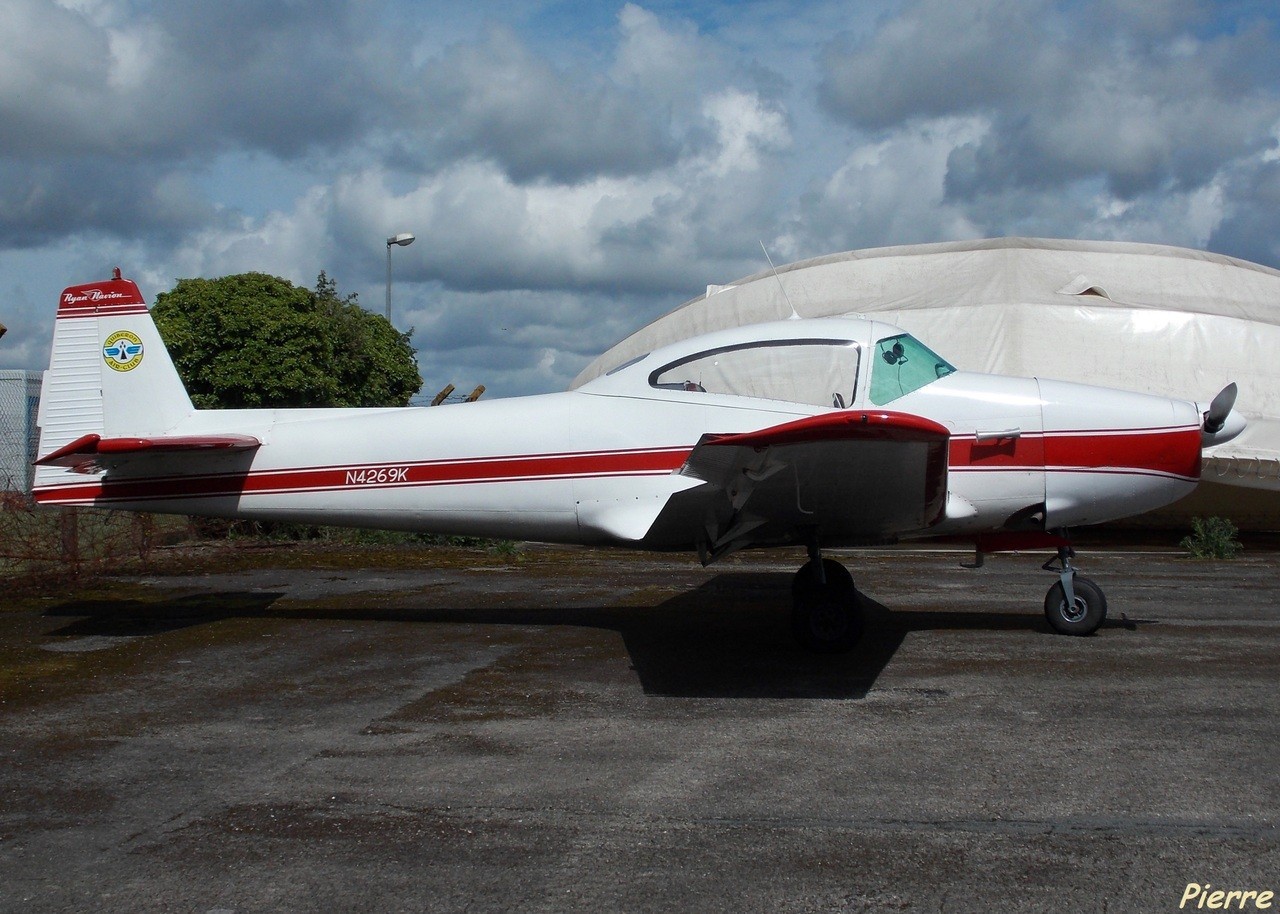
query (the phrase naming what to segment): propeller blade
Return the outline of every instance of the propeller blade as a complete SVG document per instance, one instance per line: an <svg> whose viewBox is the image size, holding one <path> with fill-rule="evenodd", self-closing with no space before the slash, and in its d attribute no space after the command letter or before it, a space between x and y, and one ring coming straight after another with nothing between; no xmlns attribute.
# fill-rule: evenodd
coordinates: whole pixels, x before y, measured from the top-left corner
<svg viewBox="0 0 1280 914"><path fill-rule="evenodd" d="M1211 402L1209 408L1205 413L1203 427L1204 431L1213 434L1221 431L1234 404L1237 396L1237 386L1235 382L1231 382L1216 395Z"/></svg>

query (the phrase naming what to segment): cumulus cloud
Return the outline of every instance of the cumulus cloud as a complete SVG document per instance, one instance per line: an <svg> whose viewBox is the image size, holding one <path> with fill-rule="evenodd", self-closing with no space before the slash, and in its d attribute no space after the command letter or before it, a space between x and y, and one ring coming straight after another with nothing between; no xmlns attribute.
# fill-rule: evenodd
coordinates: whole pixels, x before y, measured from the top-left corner
<svg viewBox="0 0 1280 914"><path fill-rule="evenodd" d="M0 46L0 125L0 155L22 155L47 152L75 152L87 144L99 148L110 146L117 127L106 122L100 106L112 67L105 32L81 14L45 0L13 0L0 8L0 26L11 39Z"/></svg>
<svg viewBox="0 0 1280 914"><path fill-rule="evenodd" d="M783 252L792 257L830 245L832 250L879 246L888 243L918 243L976 237L981 233L962 208L945 200L948 163L955 149L985 132L985 122L979 118L954 118L914 124L855 150L821 186L802 199L798 212L781 244Z"/></svg>
<svg viewBox="0 0 1280 914"><path fill-rule="evenodd" d="M248 257L267 257L267 243L277 250L313 251L330 258L358 257L366 265L342 264L366 275L380 262L368 256L369 243L408 226L420 240L395 256L404 280L441 283L449 289L473 292L507 289L695 293L702 284L753 269L759 226L771 219L773 173L791 138L784 117L756 96L735 90L707 99L704 114L709 142L667 168L644 175L590 177L574 183L518 182L493 160L464 159L405 184L404 177L375 166L342 176L300 200L295 212L199 233L177 258L200 270L228 268Z"/></svg>
<svg viewBox="0 0 1280 914"><path fill-rule="evenodd" d="M370 52L368 43L378 32L356 18L357 7L341 0L310 4L241 1L211 4L189 0L150 5L113 0L12 0L0 7L0 24L13 39L0 46L0 247L37 248L67 236L107 235L123 242L146 240L154 257L196 237L231 229L240 220L210 195L202 174L222 156L250 150L283 162L345 150L391 116L388 101L398 74Z"/></svg>
<svg viewBox="0 0 1280 914"><path fill-rule="evenodd" d="M11 248L39 247L70 233L104 233L128 237L177 237L219 221L217 213L184 173L174 170L163 171L148 163L118 162L92 157L51 158L45 161L0 159L0 245Z"/></svg>
<svg viewBox="0 0 1280 914"><path fill-rule="evenodd" d="M339 0L310 4L237 0L213 4L190 0L137 7L121 2L66 6L47 0L9 0L0 18L7 34L23 36L0 49L0 155L208 156L231 146L250 146L285 156L349 139L383 110L400 73L370 50L372 27L357 20L355 7Z"/></svg>
<svg viewBox="0 0 1280 914"><path fill-rule="evenodd" d="M330 229L333 207L332 194L324 187L313 187L299 198L291 211L273 210L260 220L226 213L221 223L211 223L188 235L180 245L166 255L165 259L174 269L177 276L219 276L251 271L272 273L308 286L331 259L334 245Z"/></svg>
<svg viewBox="0 0 1280 914"><path fill-rule="evenodd" d="M1043 37L1036 34L1036 25L1047 4L1042 0L982 0L976 3L954 3L943 0L927 0L914 4L863 39L838 38L824 49L820 100L834 114L871 129L890 127L910 117L935 117L967 113L1000 103L1020 93L1022 80L1040 78L1052 60L1041 60L1039 66L1034 65ZM1059 53L1050 48L1039 53L1052 57Z"/></svg>
<svg viewBox="0 0 1280 914"><path fill-rule="evenodd" d="M643 173L673 161L677 152L663 124L663 112L645 106L640 96L598 76L561 72L524 46L510 30L498 27L479 44L460 44L424 65L422 93L415 106L421 129L446 156L477 155L499 163L513 180L523 182L539 178L564 183L595 176Z"/></svg>
<svg viewBox="0 0 1280 914"><path fill-rule="evenodd" d="M1268 153L1240 163L1226 172L1222 179L1222 218L1209 234L1208 243L1213 249L1228 251L1241 258L1272 265L1280 265L1280 154Z"/></svg>
<svg viewBox="0 0 1280 914"><path fill-rule="evenodd" d="M662 22L656 14L633 3L627 3L621 10L618 17L621 35L611 74L619 83L639 87L664 86L669 91L686 83L687 78L697 71L697 63L705 47L695 28L689 23Z"/></svg>
<svg viewBox="0 0 1280 914"><path fill-rule="evenodd" d="M634 329L636 320L655 316L670 304L657 297L630 298L631 310L623 313L607 294L521 291L453 292L433 286L424 306L411 307L403 316L403 323L414 327L420 369L425 380L424 395L431 396L450 382L464 395L480 383L496 394L515 391L549 391L565 389L576 374L595 356Z"/></svg>
<svg viewBox="0 0 1280 914"><path fill-rule="evenodd" d="M1 365L46 350L52 302L61 286L122 266L153 296L179 277L263 270L309 286L322 269L376 310L381 307L386 236L412 230L420 240L394 252L397 323L416 326L427 383L491 384L497 394L556 389L601 348L705 287L758 271L762 238L778 262L860 247L1012 233L1188 244L1280 265L1280 67L1276 16L1261 5L1223 5L1201 0L892 0L851 6L814 0L792 8L698 0L683 18L633 1L571 17L557 3L477 4L268 0L7 0L0 21L16 39L0 48L0 274L12 276Z"/></svg>
<svg viewBox="0 0 1280 914"><path fill-rule="evenodd" d="M1223 160L1251 155L1275 142L1269 130L1280 116L1277 88L1251 65L1275 40L1262 25L1202 38L1183 27L1195 19L1186 3L1167 2L1141 11L1132 3L1107 13L1114 20L1143 23L1138 32L1101 28L1097 8L1060 6L1047 0L984 0L965 4L919 0L866 39L833 43L825 52L821 99L832 114L865 129L884 130L912 119L978 115L989 118L991 130L955 156L947 190L953 197L966 198L1007 187L1041 188L1101 176L1114 194L1126 198L1168 186L1187 188L1207 183Z"/></svg>

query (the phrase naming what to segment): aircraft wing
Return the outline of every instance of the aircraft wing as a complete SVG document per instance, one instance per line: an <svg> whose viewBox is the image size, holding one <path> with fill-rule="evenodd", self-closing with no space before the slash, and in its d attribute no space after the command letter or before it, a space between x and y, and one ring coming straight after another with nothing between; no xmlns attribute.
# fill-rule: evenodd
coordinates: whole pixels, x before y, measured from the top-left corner
<svg viewBox="0 0 1280 914"><path fill-rule="evenodd" d="M851 410L817 415L743 434L705 434L689 455L679 473L702 480L704 484L673 496L650 530L650 539L663 539L698 529L705 564L747 545L797 541L803 530L814 530L824 544L885 541L905 532L926 529L941 519L946 506L949 433L945 426L925 418L900 412Z"/></svg>
<svg viewBox="0 0 1280 914"><path fill-rule="evenodd" d="M87 434L35 461L35 465L68 467L77 470L84 470L109 464L113 459L133 457L140 455L167 455L180 452L221 452L251 450L260 447L260 441L255 437L240 435L119 437L106 438L97 434Z"/></svg>

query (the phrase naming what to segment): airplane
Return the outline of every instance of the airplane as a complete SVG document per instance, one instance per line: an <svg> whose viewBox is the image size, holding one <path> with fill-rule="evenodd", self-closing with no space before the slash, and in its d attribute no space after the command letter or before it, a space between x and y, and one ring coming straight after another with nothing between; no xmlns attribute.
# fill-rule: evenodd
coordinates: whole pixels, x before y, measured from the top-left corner
<svg viewBox="0 0 1280 914"><path fill-rule="evenodd" d="M1047 379L1005 377L958 370L919 339L885 322L853 318L793 318L707 333L643 354L572 391L477 402L463 408L259 409L195 410L137 286L116 269L112 280L69 287L61 295L38 417L41 432L33 497L41 504L349 526L697 553L705 566L744 548L804 546L809 557L792 582L791 628L802 647L819 652L846 652L858 642L865 625L862 601L849 572L823 550L930 537L972 537L984 552L1047 547L1058 550L1044 567L1057 575L1043 606L1052 629L1067 635L1092 635L1107 617L1106 595L1077 572L1068 529L1139 514L1174 502L1197 486L1202 450L1242 432L1233 383L1205 404Z"/></svg>

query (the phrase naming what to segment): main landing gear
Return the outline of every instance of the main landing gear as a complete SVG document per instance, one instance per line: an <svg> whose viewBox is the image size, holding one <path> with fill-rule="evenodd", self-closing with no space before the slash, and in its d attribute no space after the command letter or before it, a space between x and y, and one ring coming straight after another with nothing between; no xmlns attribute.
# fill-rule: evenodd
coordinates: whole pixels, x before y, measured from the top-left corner
<svg viewBox="0 0 1280 914"><path fill-rule="evenodd" d="M803 648L818 653L839 653L851 650L864 634L865 622L862 600L847 569L835 560L823 558L816 542L809 543L809 561L795 574L792 584L793 604L792 631ZM1094 633L1106 620L1107 603L1104 593L1094 582L1079 575L1073 563L1074 550L1062 537L1054 535L1057 555L1041 567L1059 576L1045 597L1044 608L1047 621L1054 630L1064 635L1085 636ZM993 551L994 540L988 540L986 551ZM980 547L978 562L973 567L980 566L983 551ZM1043 539L1035 543L1044 546Z"/></svg>
<svg viewBox="0 0 1280 914"><path fill-rule="evenodd" d="M1072 561L1074 550L1068 545L1059 545L1057 556L1046 563L1042 568L1059 574L1059 580L1049 590L1045 598L1044 609L1047 621L1060 634L1081 636L1090 635L1102 625L1106 618L1107 604L1104 593L1093 581L1078 575Z"/></svg>
<svg viewBox="0 0 1280 914"><path fill-rule="evenodd" d="M806 650L822 653L841 653L852 649L862 636L865 626L860 596L847 569L833 559L823 559L816 543L809 546L810 560L795 574L792 584L793 603L792 626L795 637Z"/></svg>

